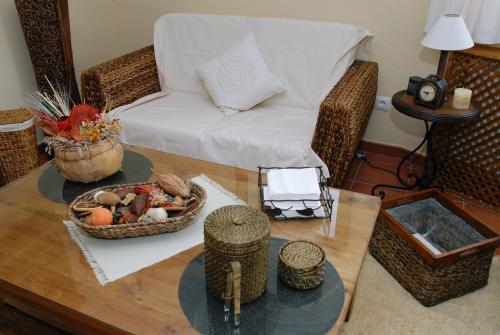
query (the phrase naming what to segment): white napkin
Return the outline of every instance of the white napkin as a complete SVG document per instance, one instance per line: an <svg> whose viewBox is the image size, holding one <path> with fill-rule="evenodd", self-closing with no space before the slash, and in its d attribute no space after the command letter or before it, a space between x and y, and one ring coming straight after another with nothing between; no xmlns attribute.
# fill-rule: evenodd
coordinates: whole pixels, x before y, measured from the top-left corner
<svg viewBox="0 0 500 335"><path fill-rule="evenodd" d="M321 206L321 201L299 201L297 200L287 201L276 199L269 194L269 189L266 185L263 188L263 193L264 199L270 207L274 207L286 210L302 210L306 208L317 208ZM315 197L319 199L319 196ZM314 199L312 198L306 198L309 199ZM321 209L321 210L323 214L323 210ZM304 197L301 199L305 199Z"/></svg>
<svg viewBox="0 0 500 335"><path fill-rule="evenodd" d="M158 235L114 240L97 239L86 234L77 227L73 221L63 221L73 239L79 246L93 270L100 284L104 285L149 266L171 257L204 241L203 229L204 218L215 209L228 205L239 204L245 204L244 202L205 175L194 177L193 181L204 187L207 193L207 201L191 226L175 233L167 233Z"/></svg>
<svg viewBox="0 0 500 335"><path fill-rule="evenodd" d="M267 172L268 192L269 200L289 200L316 199L320 199L320 192L316 168L305 168L301 169L272 169Z"/></svg>

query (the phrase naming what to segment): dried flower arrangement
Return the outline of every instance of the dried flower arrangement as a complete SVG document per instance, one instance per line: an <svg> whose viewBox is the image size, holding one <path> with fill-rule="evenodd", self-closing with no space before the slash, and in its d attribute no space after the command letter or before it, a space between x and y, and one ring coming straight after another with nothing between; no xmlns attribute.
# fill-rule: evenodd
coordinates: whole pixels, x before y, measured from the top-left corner
<svg viewBox="0 0 500 335"><path fill-rule="evenodd" d="M38 90L34 90L28 93L28 98L26 102L27 109L31 111L34 117L35 124L47 135L43 140L49 150L61 147L83 147L93 145L107 139L115 140L119 137L120 127L117 120L109 120L105 113L106 107L103 109L102 113L97 109L87 104L76 104L70 107L70 100L67 91L55 86L46 78L47 81L52 90L51 95Z"/></svg>
<svg viewBox="0 0 500 335"><path fill-rule="evenodd" d="M120 126L117 120L110 120L106 115L106 106L102 112L87 104L71 104L67 91L55 86L46 78L51 90L50 94L37 90L30 92L26 105L27 109L31 111L34 117L34 122L47 136L42 140L47 146L47 152L54 151L54 162L58 170L66 179L76 182L88 183L98 181L115 173L121 169L124 155L123 148L118 141L120 130Z"/></svg>

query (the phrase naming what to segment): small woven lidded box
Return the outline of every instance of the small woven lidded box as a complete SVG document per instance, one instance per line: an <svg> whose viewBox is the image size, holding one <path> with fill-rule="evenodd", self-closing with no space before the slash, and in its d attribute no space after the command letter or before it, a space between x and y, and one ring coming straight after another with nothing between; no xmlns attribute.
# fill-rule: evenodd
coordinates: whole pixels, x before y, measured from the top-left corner
<svg viewBox="0 0 500 335"><path fill-rule="evenodd" d="M317 245L311 242L302 240L290 241L284 244L279 251L278 276L283 282L292 287L298 289L310 289L319 285L323 282L325 273L324 264L326 255L323 249Z"/></svg>
<svg viewBox="0 0 500 335"><path fill-rule="evenodd" d="M225 311L229 310L230 301L234 298L234 305L235 323L239 324L240 305L254 300L261 296L265 290L267 282L270 247L270 225L268 217L259 210L241 205L232 205L217 209L208 215L204 223L206 284L208 292L217 299L225 302Z"/></svg>

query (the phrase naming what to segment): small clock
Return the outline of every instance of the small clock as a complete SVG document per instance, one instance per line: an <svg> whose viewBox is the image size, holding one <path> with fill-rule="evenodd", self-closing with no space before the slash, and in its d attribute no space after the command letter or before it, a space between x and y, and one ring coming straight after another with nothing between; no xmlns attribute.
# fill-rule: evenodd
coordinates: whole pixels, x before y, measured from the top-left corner
<svg viewBox="0 0 500 335"><path fill-rule="evenodd" d="M446 81L438 76L434 75L430 75L418 83L414 97L415 103L433 108L440 108L443 104L446 99L447 89L448 89Z"/></svg>

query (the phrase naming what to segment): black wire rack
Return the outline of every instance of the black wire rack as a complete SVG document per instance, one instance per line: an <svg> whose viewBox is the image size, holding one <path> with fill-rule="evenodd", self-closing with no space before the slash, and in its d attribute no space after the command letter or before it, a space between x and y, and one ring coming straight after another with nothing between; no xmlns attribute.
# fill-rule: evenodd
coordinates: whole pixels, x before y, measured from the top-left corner
<svg viewBox="0 0 500 335"><path fill-rule="evenodd" d="M327 184L327 180L325 177L321 166L315 167L317 171L319 185L321 194L319 199L281 200L268 200L264 199L264 189L267 185L267 172L274 169L305 169L311 167L265 167L259 166L258 184L260 197L261 210L271 218L276 220L319 219L331 218L334 199L330 193ZM304 207L304 209L294 209L295 205L284 209L279 206L280 203L287 203L294 202ZM319 206L310 206L311 203L319 203Z"/></svg>

